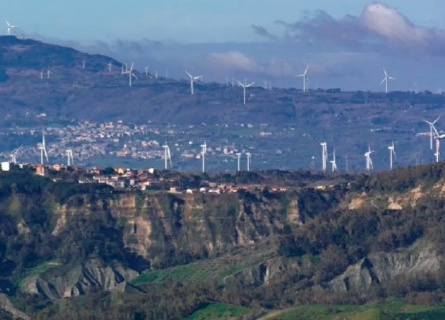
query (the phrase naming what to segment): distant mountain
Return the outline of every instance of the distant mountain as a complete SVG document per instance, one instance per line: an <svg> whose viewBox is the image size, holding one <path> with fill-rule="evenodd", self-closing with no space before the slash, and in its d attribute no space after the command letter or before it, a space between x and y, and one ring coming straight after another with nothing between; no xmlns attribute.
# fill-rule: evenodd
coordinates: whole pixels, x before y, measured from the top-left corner
<svg viewBox="0 0 445 320"><path fill-rule="evenodd" d="M134 122L173 123L268 123L275 124L296 122L302 125L318 126L325 131L339 124L360 120L364 127L377 124L388 125L396 117L399 121L406 122L412 121L411 117L418 117L428 110L434 118L445 101L445 96L428 93L396 92L388 94L364 92L350 92L344 93L339 90L321 90L305 93L295 89L280 89L266 90L260 87L252 87L247 90L247 105L242 105L242 88L213 83L195 83L195 95L191 96L188 79L180 80L167 79L135 71L136 78L131 89L128 84L128 75L121 75L122 63L106 56L86 54L73 49L44 43L28 39L22 40L12 36L2 36L0 40L0 111L8 123L20 121L33 122L37 114L45 112L50 120L73 119L84 119L98 121L121 119ZM107 71L109 62L113 65L112 72ZM51 73L49 80L46 73L49 69Z"/></svg>

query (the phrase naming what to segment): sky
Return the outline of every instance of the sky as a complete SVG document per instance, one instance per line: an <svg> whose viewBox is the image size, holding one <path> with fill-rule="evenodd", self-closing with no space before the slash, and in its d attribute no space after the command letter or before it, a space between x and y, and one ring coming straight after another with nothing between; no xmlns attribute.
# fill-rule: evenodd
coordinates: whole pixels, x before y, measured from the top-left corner
<svg viewBox="0 0 445 320"><path fill-rule="evenodd" d="M366 0L180 0L75 0L0 0L0 18L19 26L15 32L26 37L73 47L86 52L106 54L129 64L132 60L141 71L147 64L151 71L177 78L185 78L184 68L203 76L206 81L224 82L228 79L247 78L260 84L266 81L280 87L300 86L294 76L309 66L310 87L355 89L376 91L381 90L380 82L383 76L383 66L397 80L390 83L393 90L420 90L441 91L445 86L441 83L445 68L445 19L442 14L445 10L445 0L387 0L379 3Z"/></svg>
<svg viewBox="0 0 445 320"><path fill-rule="evenodd" d="M205 42L254 41L258 39L249 27L253 24L272 27L277 19L290 22L301 19L309 12L322 9L338 19L348 14L358 14L370 1L363 0L195 0L78 0L74 1L70 0L0 0L0 12L3 18L22 27L26 32L37 33L50 37L68 39L84 40L93 39L107 41L118 39L135 40L145 38L156 40L174 40L184 42ZM396 9L417 24L427 26L445 27L445 21L442 14L445 9L445 2L441 0L388 0L384 3Z"/></svg>

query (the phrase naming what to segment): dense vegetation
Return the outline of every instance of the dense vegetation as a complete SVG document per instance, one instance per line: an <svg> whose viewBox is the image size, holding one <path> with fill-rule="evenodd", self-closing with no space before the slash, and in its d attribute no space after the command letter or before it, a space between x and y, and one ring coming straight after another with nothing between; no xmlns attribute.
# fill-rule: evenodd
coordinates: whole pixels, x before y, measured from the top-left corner
<svg viewBox="0 0 445 320"><path fill-rule="evenodd" d="M371 301L383 302L394 297L402 299L411 304L431 306L445 303L445 234L444 205L439 183L445 180L445 164L434 164L376 174L338 177L337 184L324 190L307 187L315 178L308 173L289 173L278 171L233 176L223 175L219 177L191 176L188 181L207 180L257 184L280 179L290 185L295 181L294 187L286 192L272 192L268 189L240 192L235 196L195 196L195 200L219 212L211 213L225 217L218 222L207 221L215 236L219 233L227 234L222 238L229 241L239 219L239 209L234 202L241 202L247 219L251 219L256 229L246 231L265 235L253 246L230 246L224 251L193 253L173 248L172 240L160 233L162 225L157 226L151 237L161 238L170 248L158 248L160 261L155 271L150 262L126 245L124 219L115 216L109 206L109 202L119 196L109 187L103 185L56 182L18 170L0 174L0 291L6 294L15 305L36 319L182 319L218 301L247 309L231 309L235 316L243 316L248 313L255 317L269 309L287 308L300 304L361 304ZM117 261L124 267L141 272L149 270L120 291L106 292L94 287L76 298L54 300L24 292L20 286L25 278L43 266L55 261L62 266L59 273L92 258L99 259L107 265ZM420 242L433 246L442 259L440 271L430 274L398 276L385 283L376 283L366 292L334 292L329 289L329 282L341 274L350 266L375 253L401 251ZM291 200L296 198L300 224L275 222L274 233L269 235L267 230L255 220L256 211L279 204L283 209L275 215L286 217ZM159 204L175 233L182 234L187 227L179 210L186 205L184 200L172 195L157 195ZM242 276L260 272L272 259L283 259L281 271L269 284L256 281L249 285ZM388 207L389 197L405 196L410 203L415 188L421 193L413 204L396 209ZM55 208L70 208L71 214L67 216L66 227L54 234L57 221ZM345 204L353 197L366 197L367 205L351 207Z"/></svg>

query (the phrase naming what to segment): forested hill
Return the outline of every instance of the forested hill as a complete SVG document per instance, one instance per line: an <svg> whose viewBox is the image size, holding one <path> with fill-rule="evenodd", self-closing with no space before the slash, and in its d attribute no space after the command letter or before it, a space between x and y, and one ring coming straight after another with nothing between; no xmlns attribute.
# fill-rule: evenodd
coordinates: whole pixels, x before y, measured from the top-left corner
<svg viewBox="0 0 445 320"><path fill-rule="evenodd" d="M274 192L268 189L230 193L220 195L119 192L102 185L56 182L20 171L0 174L0 302L5 317L42 319L181 319L217 303L230 304L235 317L238 312L253 319L272 310L289 308L302 304L361 304L398 298L410 304L434 306L445 303L445 235L444 206L445 184L445 164L441 163L370 175L342 176L339 183L316 182L302 183L286 191ZM340 308L329 311L340 316L344 310ZM441 319L428 317L428 313L421 313L422 319ZM292 173L280 172L283 180ZM268 177L267 173L257 172L261 176Z"/></svg>
<svg viewBox="0 0 445 320"><path fill-rule="evenodd" d="M44 43L28 39L22 40L12 36L1 36L0 41L0 82L1 100L0 111L6 115L2 122L6 125L17 123L35 123L38 115L46 113L48 121L87 120L98 121L123 120L127 122L146 123L199 124L203 122L212 124L237 123L267 123L272 124L295 123L305 126L317 126L324 130L335 131L337 126L360 121L363 128L373 125L394 127L396 120L402 129L412 126L412 121L422 121L417 118L425 112L433 119L438 116L445 101L445 95L428 92L393 92L389 94L365 92L343 92L339 89L315 90L305 93L296 89L277 89L267 90L260 87L248 88L246 105L243 104L243 92L241 87L214 83L196 82L194 95L190 95L190 83L186 79L180 80L168 79L141 72L143 66L135 66L134 73L137 77L130 88L128 74L122 74L122 65L130 67L131 61L117 61L107 56L86 54L73 49Z"/></svg>

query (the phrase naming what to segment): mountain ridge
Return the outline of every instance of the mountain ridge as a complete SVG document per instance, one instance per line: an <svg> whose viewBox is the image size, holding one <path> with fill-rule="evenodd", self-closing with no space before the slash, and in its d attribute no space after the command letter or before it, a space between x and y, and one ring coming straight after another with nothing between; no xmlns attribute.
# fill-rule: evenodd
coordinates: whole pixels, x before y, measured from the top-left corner
<svg viewBox="0 0 445 320"><path fill-rule="evenodd" d="M195 82L196 95L190 95L189 82L184 80L167 79L163 77L155 78L152 74L146 75L135 70L138 79L134 80L131 89L128 85L128 75L121 75L121 63L107 56L86 54L73 49L28 39L23 40L10 36L0 37L0 69L2 73L0 87L2 98L1 110L10 118L20 121L23 116L34 118L38 112L45 112L53 119L67 118L77 120L106 121L119 119L139 123L150 121L157 123L267 123L277 124L313 121L324 128L323 119L328 114L335 115L336 109L343 114L346 121L356 114L360 114L366 122L373 123L367 119L377 112L382 119L389 117L387 108L391 107L393 112L402 112L414 107L421 112L435 105L439 106L445 104L445 95L434 95L430 93L392 92L388 94L365 92L342 92L338 89L322 90L313 90L306 93L292 88L267 90L260 87L252 87L247 90L247 104L243 105L241 88L214 83ZM108 72L107 66L110 61L113 65L112 72ZM48 79L45 72L49 69L52 73ZM40 79L40 72L44 72L44 79ZM81 68L85 59L85 69Z"/></svg>

